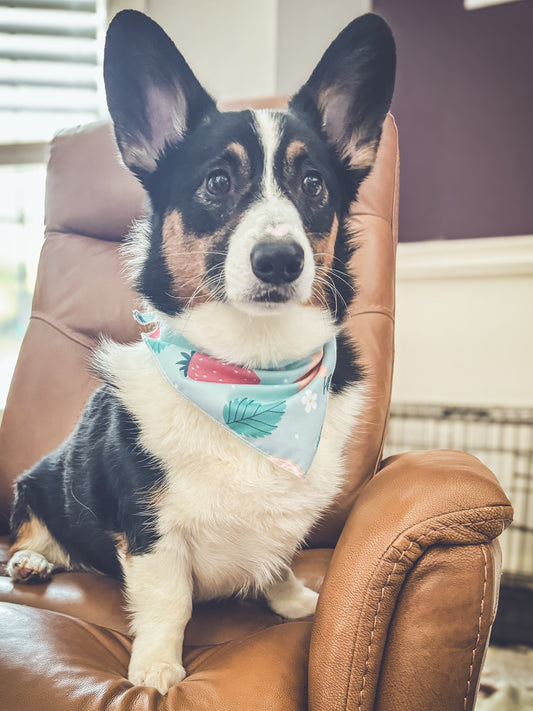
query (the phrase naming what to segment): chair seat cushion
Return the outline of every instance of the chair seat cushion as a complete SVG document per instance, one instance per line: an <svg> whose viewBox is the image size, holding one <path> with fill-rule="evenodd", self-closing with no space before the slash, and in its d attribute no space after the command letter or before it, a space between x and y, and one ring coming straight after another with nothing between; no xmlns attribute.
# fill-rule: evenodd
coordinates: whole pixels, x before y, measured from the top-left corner
<svg viewBox="0 0 533 711"><path fill-rule="evenodd" d="M223 711L233 709L284 711L304 711L307 707L307 669L312 620L286 621L273 613L259 600L224 600L195 605L192 619L186 630L184 656L187 678L163 697L154 688L134 686L126 679L132 640L127 634L127 618L119 582L105 576L86 573L57 573L49 583L27 586L14 584L0 569L0 686L2 690L2 711L29 709L49 711L78 708L88 711L104 708L108 711L137 710ZM302 551L296 556L293 567L297 576L314 589L319 590L333 551L321 549ZM0 561L5 564L8 558L9 539L0 537Z"/></svg>
<svg viewBox="0 0 533 711"><path fill-rule="evenodd" d="M307 676L308 654L312 622L308 620L276 625L218 645L187 645L184 650L184 662L188 675L182 683L171 688L164 698L154 688L133 686L126 678L132 639L118 632L55 612L2 602L0 608L2 635L0 642L0 681L2 711L20 711L24 709L35 709L39 711L60 711L73 709L117 711L134 709L138 711L179 709L183 711L221 711L233 709L284 711L304 711L307 707Z"/></svg>
<svg viewBox="0 0 533 711"><path fill-rule="evenodd" d="M117 581L107 576L80 572L58 573L47 583L32 585L14 584L5 574L5 564L8 558L9 540L0 536L0 601L38 608L65 614L123 634L128 633L128 621L121 589ZM228 599L194 605L193 618L186 629L185 644L194 646L220 644L246 636L283 622L282 618L270 611L261 600ZM302 550L295 558L293 568L295 574L309 586L319 591L333 551L326 549Z"/></svg>

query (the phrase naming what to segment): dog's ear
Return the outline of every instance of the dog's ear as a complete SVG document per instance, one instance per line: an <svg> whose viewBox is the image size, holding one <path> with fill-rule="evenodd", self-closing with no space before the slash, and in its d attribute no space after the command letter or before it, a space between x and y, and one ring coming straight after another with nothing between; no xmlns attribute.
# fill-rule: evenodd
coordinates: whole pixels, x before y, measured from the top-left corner
<svg viewBox="0 0 533 711"><path fill-rule="evenodd" d="M109 110L114 123L115 134L124 162L141 180L154 171L165 146L179 143L187 131L192 128L208 113L216 110L215 102L200 85L187 63L172 41L159 25L142 13L131 10L124 10L116 15L109 26L106 39L104 58L104 77Z"/></svg>
<svg viewBox="0 0 533 711"><path fill-rule="evenodd" d="M293 111L308 114L325 134L327 139L347 166L354 169L367 169L373 165L381 134L383 122L389 109L394 86L396 58L395 43L390 29L385 21L377 15L370 13L355 19L339 34L326 51L307 82L292 99L289 106Z"/></svg>

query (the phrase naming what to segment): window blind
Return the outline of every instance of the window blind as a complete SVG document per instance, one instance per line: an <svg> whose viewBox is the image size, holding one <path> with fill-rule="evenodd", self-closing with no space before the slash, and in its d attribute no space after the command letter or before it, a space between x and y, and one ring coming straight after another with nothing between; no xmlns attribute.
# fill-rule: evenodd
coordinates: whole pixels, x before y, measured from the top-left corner
<svg viewBox="0 0 533 711"><path fill-rule="evenodd" d="M101 84L101 51L105 12L104 0L0 0L0 144L47 141L61 128L93 120L103 114L103 100Z"/></svg>

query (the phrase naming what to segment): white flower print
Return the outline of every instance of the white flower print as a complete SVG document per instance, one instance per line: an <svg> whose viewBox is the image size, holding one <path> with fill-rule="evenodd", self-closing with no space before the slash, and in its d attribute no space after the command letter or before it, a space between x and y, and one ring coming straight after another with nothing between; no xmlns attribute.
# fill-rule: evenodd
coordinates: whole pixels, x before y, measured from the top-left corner
<svg viewBox="0 0 533 711"><path fill-rule="evenodd" d="M312 392L310 389L307 389L301 399L302 404L305 406L305 412L309 414L312 410L317 409L317 394Z"/></svg>

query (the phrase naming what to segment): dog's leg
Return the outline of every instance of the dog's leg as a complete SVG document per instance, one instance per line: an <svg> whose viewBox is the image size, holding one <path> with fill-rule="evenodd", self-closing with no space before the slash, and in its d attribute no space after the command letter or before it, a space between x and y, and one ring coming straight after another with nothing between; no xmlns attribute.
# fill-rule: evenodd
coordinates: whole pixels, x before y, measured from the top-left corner
<svg viewBox="0 0 533 711"><path fill-rule="evenodd" d="M302 582L296 578L290 568L286 568L281 579L263 592L270 608L278 614L286 618L292 619L306 616L314 613L318 598L318 593L304 586Z"/></svg>
<svg viewBox="0 0 533 711"><path fill-rule="evenodd" d="M164 695L171 686L180 682L187 675L182 664L182 651L184 631L192 610L192 576L185 543L174 538L171 542L165 537L159 540L152 552L140 555L127 555L123 562L127 598L131 615L131 631L135 636L129 668L128 677L133 684L152 686Z"/></svg>
<svg viewBox="0 0 533 711"><path fill-rule="evenodd" d="M70 565L69 557L53 537L44 523L29 513L29 518L17 527L13 545L10 550L11 556L7 565L7 572L14 582L23 583L37 583L47 581L55 568L69 569Z"/></svg>

